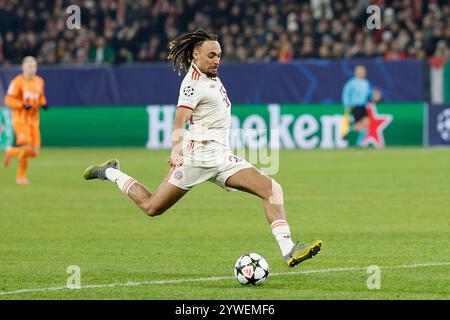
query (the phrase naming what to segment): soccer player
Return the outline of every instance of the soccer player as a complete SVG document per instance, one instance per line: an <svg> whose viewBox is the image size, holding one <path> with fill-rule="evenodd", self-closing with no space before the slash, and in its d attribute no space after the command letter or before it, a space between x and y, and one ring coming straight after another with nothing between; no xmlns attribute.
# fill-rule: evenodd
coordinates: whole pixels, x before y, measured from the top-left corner
<svg viewBox="0 0 450 320"><path fill-rule="evenodd" d="M142 211L152 217L162 214L179 200L193 187L207 180L215 183L228 191L237 189L256 195L262 199L266 215L287 266L292 267L317 254L323 243L319 240L304 244L294 243L291 238L290 228L285 216L283 193L280 184L257 169L245 160L232 154L229 145L229 139L231 115L231 104L226 91L218 75L218 70L222 52L216 37L201 29L182 35L170 42L168 59L172 60L174 69L179 62L179 76L184 68L187 73L181 84L172 135L173 147L168 161L171 168L166 178L155 192L151 192L142 184L120 170L119 160L113 159L101 164L88 167L84 173L84 179L107 179L115 183L123 193L133 200ZM190 122L189 130L185 132L185 123Z"/></svg>
<svg viewBox="0 0 450 320"><path fill-rule="evenodd" d="M47 103L44 91L44 80L40 77L36 75L37 71L37 61L33 56L28 56L23 59L22 68L22 74L15 77L9 85L7 93L5 97L4 104L12 109L12 122L15 134L16 142L17 147L10 147L6 149L4 161L4 166L7 167L13 157L18 157L19 161L19 165L16 178L16 184L25 185L29 183L26 177L26 172L30 158L35 157L39 154L41 144L41 140L39 126L39 108L47 109Z"/></svg>
<svg viewBox="0 0 450 320"><path fill-rule="evenodd" d="M345 83L342 94L342 102L345 108L343 127L342 131L344 138L351 131L355 131L358 133L356 143L356 147L363 147L362 143L366 135L369 123L368 113L366 107L369 101L373 100L378 102L381 98L381 92L377 89L373 89L371 84L366 78L367 72L365 66L359 65L354 68L354 76ZM350 114L352 117L353 122L350 119Z"/></svg>

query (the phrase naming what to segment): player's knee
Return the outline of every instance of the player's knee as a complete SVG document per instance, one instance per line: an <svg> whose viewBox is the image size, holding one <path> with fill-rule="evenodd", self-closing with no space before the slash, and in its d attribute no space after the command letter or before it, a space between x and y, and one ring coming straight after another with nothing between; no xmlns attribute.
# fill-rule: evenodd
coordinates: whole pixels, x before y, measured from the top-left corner
<svg viewBox="0 0 450 320"><path fill-rule="evenodd" d="M267 200L272 204L277 205L283 205L284 203L283 189L282 189L281 185L274 180L272 178L272 182L270 187L269 194L270 195Z"/></svg>
<svg viewBox="0 0 450 320"><path fill-rule="evenodd" d="M149 204L144 207L144 212L150 217L152 217L160 215L165 212L165 209L159 206L156 206L150 202Z"/></svg>
<svg viewBox="0 0 450 320"><path fill-rule="evenodd" d="M31 153L31 157L37 157L39 155L40 151L39 149L33 149Z"/></svg>

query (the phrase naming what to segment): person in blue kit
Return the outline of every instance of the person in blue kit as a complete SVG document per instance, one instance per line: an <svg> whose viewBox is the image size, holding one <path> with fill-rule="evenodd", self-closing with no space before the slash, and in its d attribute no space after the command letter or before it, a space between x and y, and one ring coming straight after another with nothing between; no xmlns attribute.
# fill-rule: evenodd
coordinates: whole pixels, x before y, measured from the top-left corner
<svg viewBox="0 0 450 320"><path fill-rule="evenodd" d="M344 119L342 127L342 133L345 138L351 130L357 132L356 147L362 147L362 143L369 127L369 121L367 108L367 104L371 101L378 102L381 98L381 92L377 89L373 88L369 81L366 78L367 72L365 67L361 65L355 66L354 76L345 83L342 94L342 102L345 108Z"/></svg>

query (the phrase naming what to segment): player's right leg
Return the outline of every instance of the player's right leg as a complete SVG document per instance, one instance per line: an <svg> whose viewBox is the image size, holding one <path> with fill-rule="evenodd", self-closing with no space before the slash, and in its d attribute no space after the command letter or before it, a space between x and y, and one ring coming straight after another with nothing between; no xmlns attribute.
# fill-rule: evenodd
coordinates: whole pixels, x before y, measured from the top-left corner
<svg viewBox="0 0 450 320"><path fill-rule="evenodd" d="M8 167L13 157L20 157L23 153L23 149L27 144L31 143L31 139L29 129L24 122L17 121L13 122L13 126L15 137L16 147L10 147L6 148L3 162L4 168Z"/></svg>
<svg viewBox="0 0 450 320"><path fill-rule="evenodd" d="M16 143L17 147L9 147L6 149L5 156L3 162L4 167L8 167L13 157L17 157L19 160L19 164L16 177L16 183L21 185L25 185L29 183L26 177L26 172L28 165L28 158L33 151L31 131L30 130L31 128L26 123L19 121L13 121L13 126L16 139Z"/></svg>
<svg viewBox="0 0 450 320"><path fill-rule="evenodd" d="M357 133L356 143L356 147L360 147L359 148L363 147L363 142L367 134L367 132L369 124L369 120L367 110L365 106L357 106L359 107L354 107L352 110L352 114L354 118L355 121L354 126L355 130L358 134Z"/></svg>
<svg viewBox="0 0 450 320"><path fill-rule="evenodd" d="M15 147L8 147L6 150L4 159L3 164L5 168L9 166L9 164L13 157L18 157L19 161L19 164L16 177L16 183L20 185L25 185L30 183L26 177L26 170L28 166L28 155L33 149L31 145L28 144Z"/></svg>
<svg viewBox="0 0 450 320"><path fill-rule="evenodd" d="M356 147L360 147L359 148L363 147L363 141L367 134L368 124L369 120L368 117L363 117L365 118L361 118L356 124L355 122L355 128L358 133L356 141Z"/></svg>
<svg viewBox="0 0 450 320"><path fill-rule="evenodd" d="M17 157L18 156L20 151L20 147L7 147L5 151L5 154L3 162L4 167L7 168L9 165L13 157Z"/></svg>
<svg viewBox="0 0 450 320"><path fill-rule="evenodd" d="M152 217L163 213L178 201L181 197L185 195L188 191L173 185L166 181L164 181L154 193L150 192L145 186L133 178L120 171L120 166L119 161L115 159L111 159L104 163L88 167L84 172L84 178L87 180L97 179L104 180L109 180L115 183L123 193L129 197L143 212Z"/></svg>
<svg viewBox="0 0 450 320"><path fill-rule="evenodd" d="M251 167L240 170L228 177L225 181L226 186L253 194L260 197L263 201L266 217L272 228L272 232L280 247L282 255L289 267L293 267L305 260L314 257L320 250L322 246L322 240L317 240L307 243L301 243L293 244L291 237L291 233L289 225L287 221L284 209L284 199L282 187L274 180L255 168Z"/></svg>

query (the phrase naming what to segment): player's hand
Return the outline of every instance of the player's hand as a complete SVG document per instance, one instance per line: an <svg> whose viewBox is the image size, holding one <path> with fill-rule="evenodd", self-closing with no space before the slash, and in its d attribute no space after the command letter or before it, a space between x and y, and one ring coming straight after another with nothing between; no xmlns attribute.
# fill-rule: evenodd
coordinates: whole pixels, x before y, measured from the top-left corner
<svg viewBox="0 0 450 320"><path fill-rule="evenodd" d="M382 94L380 90L378 89L374 89L373 92L373 100L374 102L378 102L381 101L382 97Z"/></svg>
<svg viewBox="0 0 450 320"><path fill-rule="evenodd" d="M27 103L22 106L26 109L24 110L28 110L27 111L31 109L33 107L29 104Z"/></svg>
<svg viewBox="0 0 450 320"><path fill-rule="evenodd" d="M181 148L179 151L177 148L173 148L172 151L171 155L168 160L169 164L173 167L177 167L182 165L183 163L183 154Z"/></svg>
<svg viewBox="0 0 450 320"><path fill-rule="evenodd" d="M175 164L172 160L171 156L170 155L167 159L167 161L170 167L175 167Z"/></svg>

